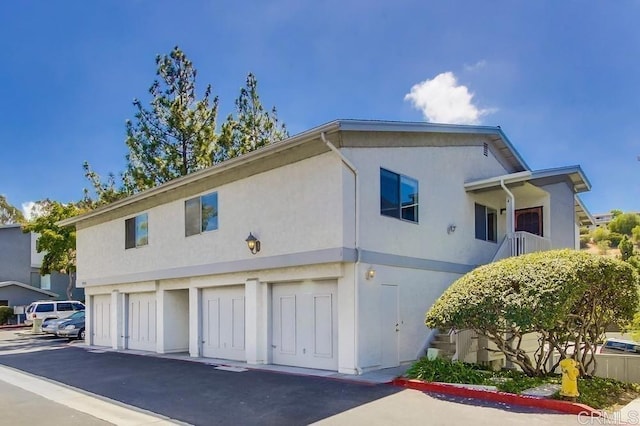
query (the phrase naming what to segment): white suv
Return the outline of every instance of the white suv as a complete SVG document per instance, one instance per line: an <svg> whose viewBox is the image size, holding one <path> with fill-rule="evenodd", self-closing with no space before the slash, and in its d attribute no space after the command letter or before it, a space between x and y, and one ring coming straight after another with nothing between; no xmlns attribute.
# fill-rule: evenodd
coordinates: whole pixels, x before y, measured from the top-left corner
<svg viewBox="0 0 640 426"><path fill-rule="evenodd" d="M38 301L34 302L27 308L25 324L30 326L36 318L44 320L58 318L65 318L77 311L84 310L86 305L78 301L69 300L65 301Z"/></svg>

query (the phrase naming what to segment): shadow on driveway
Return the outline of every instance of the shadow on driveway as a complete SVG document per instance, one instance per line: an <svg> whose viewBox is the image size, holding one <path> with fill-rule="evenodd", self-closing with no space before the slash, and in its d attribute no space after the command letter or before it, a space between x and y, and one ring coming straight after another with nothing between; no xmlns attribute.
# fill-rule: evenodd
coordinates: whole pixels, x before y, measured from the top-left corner
<svg viewBox="0 0 640 426"><path fill-rule="evenodd" d="M194 425L229 424L255 425L274 424L300 425L311 423L403 390L390 385L370 385L330 379L251 370L243 372L233 372L218 370L206 364L113 352L93 353L81 348L67 347L60 350L15 354L0 355L0 363L17 369Z"/></svg>

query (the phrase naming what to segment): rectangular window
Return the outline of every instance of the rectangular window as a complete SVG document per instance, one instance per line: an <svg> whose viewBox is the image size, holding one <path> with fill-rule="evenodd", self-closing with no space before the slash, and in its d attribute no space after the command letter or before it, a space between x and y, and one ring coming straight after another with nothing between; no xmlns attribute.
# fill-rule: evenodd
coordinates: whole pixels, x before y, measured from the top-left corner
<svg viewBox="0 0 640 426"><path fill-rule="evenodd" d="M46 290L50 290L51 288L51 276L52 275L48 274L40 277L40 288Z"/></svg>
<svg viewBox="0 0 640 426"><path fill-rule="evenodd" d="M191 199L185 201L185 236L189 236L209 231L218 229L218 196L216 191L215 192Z"/></svg>
<svg viewBox="0 0 640 426"><path fill-rule="evenodd" d="M487 207L476 203L475 206L475 238L478 239L488 241L497 242L497 214L496 210Z"/></svg>
<svg viewBox="0 0 640 426"><path fill-rule="evenodd" d="M72 311L73 309L73 307L71 303L69 302L58 302L57 305L57 310L60 311Z"/></svg>
<svg viewBox="0 0 640 426"><path fill-rule="evenodd" d="M145 213L132 218L125 220L125 248L128 249L143 246L148 244L148 217L147 213Z"/></svg>
<svg viewBox="0 0 640 426"><path fill-rule="evenodd" d="M418 222L418 181L409 177L380 168L380 213L385 216L393 217L413 222Z"/></svg>
<svg viewBox="0 0 640 426"><path fill-rule="evenodd" d="M53 312L54 310L54 304L52 303L44 303L42 304L38 304L36 307L35 311L38 312Z"/></svg>

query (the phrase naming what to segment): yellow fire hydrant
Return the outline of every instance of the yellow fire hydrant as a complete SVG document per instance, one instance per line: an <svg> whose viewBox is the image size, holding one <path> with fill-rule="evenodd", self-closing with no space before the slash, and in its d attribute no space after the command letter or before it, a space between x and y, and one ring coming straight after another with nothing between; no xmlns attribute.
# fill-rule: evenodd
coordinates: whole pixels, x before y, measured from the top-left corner
<svg viewBox="0 0 640 426"><path fill-rule="evenodd" d="M560 363L562 374L562 381L560 395L573 398L578 397L579 395L577 384L577 380L579 376L579 370L577 367L578 363L572 359L563 359Z"/></svg>

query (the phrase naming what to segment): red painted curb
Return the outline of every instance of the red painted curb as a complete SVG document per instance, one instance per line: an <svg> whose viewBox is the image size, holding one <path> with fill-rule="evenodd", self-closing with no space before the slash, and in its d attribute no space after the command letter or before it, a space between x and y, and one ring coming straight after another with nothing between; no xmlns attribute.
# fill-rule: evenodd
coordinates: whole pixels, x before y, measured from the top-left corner
<svg viewBox="0 0 640 426"><path fill-rule="evenodd" d="M569 414L581 415L597 417L601 417L601 412L587 405L564 401L508 393L499 391L483 390L460 387L438 382L426 382L418 380L399 378L395 378L392 383L393 385L422 391L439 393L457 396L526 406L547 409Z"/></svg>

